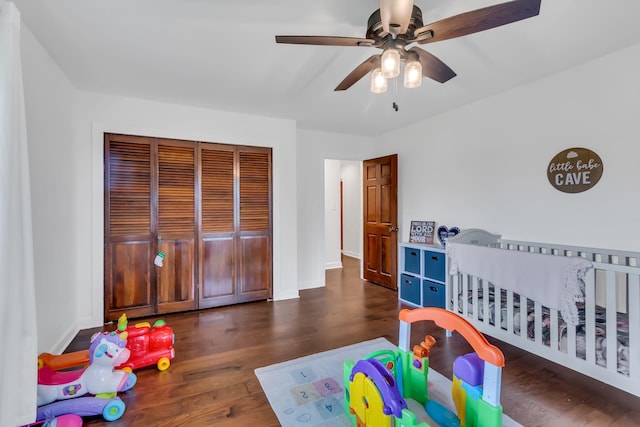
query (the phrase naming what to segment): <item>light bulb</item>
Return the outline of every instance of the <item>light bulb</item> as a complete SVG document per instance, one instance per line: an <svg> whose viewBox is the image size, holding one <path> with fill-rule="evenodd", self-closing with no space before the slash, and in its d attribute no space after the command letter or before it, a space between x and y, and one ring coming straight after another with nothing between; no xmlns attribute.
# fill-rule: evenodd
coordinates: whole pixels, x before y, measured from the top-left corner
<svg viewBox="0 0 640 427"><path fill-rule="evenodd" d="M422 67L419 61L414 60L407 63L405 67L404 76L404 86L407 88L415 88L420 86L422 82Z"/></svg>
<svg viewBox="0 0 640 427"><path fill-rule="evenodd" d="M382 75L381 68L377 68L372 71L371 76L371 91L374 93L382 93L386 92L387 88L387 80Z"/></svg>
<svg viewBox="0 0 640 427"><path fill-rule="evenodd" d="M397 49L393 48L385 50L382 55L381 60L381 66L382 76L388 79L397 77L400 73L400 55Z"/></svg>

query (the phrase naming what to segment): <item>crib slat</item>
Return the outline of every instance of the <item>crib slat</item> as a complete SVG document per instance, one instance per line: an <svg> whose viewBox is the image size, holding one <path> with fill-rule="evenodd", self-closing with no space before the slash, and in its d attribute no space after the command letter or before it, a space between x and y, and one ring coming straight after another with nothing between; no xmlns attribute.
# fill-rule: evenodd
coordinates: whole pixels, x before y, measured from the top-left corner
<svg viewBox="0 0 640 427"><path fill-rule="evenodd" d="M502 311L503 306L502 303L502 288L494 285L494 323L495 327L499 330L502 328L502 324L503 320Z"/></svg>
<svg viewBox="0 0 640 427"><path fill-rule="evenodd" d="M595 318L596 296L596 268L589 270L585 276L585 353L586 360L589 365L595 365L596 358L595 337Z"/></svg>
<svg viewBox="0 0 640 427"><path fill-rule="evenodd" d="M616 273L612 270L608 270L606 274L606 346L607 370L617 372L617 329L616 294L617 290L616 281Z"/></svg>
<svg viewBox="0 0 640 427"><path fill-rule="evenodd" d="M524 295L520 295L520 336L523 340L527 340L528 330L528 316L527 299Z"/></svg>
<svg viewBox="0 0 640 427"><path fill-rule="evenodd" d="M550 343L549 348L555 351L559 350L559 329L558 310L552 309L550 312L550 322L549 326L550 330Z"/></svg>
<svg viewBox="0 0 640 427"><path fill-rule="evenodd" d="M472 278L471 284L472 298L473 316L474 320L478 320L480 317L480 313L478 301L478 277L474 276Z"/></svg>
<svg viewBox="0 0 640 427"><path fill-rule="evenodd" d="M567 330L567 354L573 358L577 357L576 348L577 341L576 334L576 329L575 325L567 325L566 332Z"/></svg>
<svg viewBox="0 0 640 427"><path fill-rule="evenodd" d="M451 280L450 286L451 290L447 292L448 296L447 303L452 311L459 314L459 299L460 291L459 287L460 285L459 281L460 277L460 274L455 274L450 276Z"/></svg>
<svg viewBox="0 0 640 427"><path fill-rule="evenodd" d="M469 317L469 308L468 293L469 285L468 287L469 279L469 275L465 274L462 277L462 293L463 297L462 302L462 310L463 314L465 317Z"/></svg>
<svg viewBox="0 0 640 427"><path fill-rule="evenodd" d="M538 345L542 345L542 307L540 303L536 301L534 304L534 336L535 334L534 340Z"/></svg>
<svg viewBox="0 0 640 427"><path fill-rule="evenodd" d="M640 307L640 275L628 274L628 304L627 311L629 318L629 374L632 381L640 388L639 382L640 378L640 312L636 309L630 307Z"/></svg>
<svg viewBox="0 0 640 427"><path fill-rule="evenodd" d="M507 330L509 333L513 333L513 318L514 312L513 295L513 291L509 290L506 293L507 302L506 311Z"/></svg>
<svg viewBox="0 0 640 427"><path fill-rule="evenodd" d="M483 296L482 301L483 307L482 307L484 315L483 318L483 323L488 326L490 323L489 309L490 305L489 296L489 291L490 285L487 280L482 280L482 284Z"/></svg>

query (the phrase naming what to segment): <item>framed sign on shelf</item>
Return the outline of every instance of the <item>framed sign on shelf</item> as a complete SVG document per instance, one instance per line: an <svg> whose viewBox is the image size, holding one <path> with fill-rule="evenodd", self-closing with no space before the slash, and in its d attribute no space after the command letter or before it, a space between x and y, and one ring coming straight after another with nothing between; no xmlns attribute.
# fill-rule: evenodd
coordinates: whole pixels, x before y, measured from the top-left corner
<svg viewBox="0 0 640 427"><path fill-rule="evenodd" d="M410 234L409 238L409 242L418 243L433 244L435 221L411 221Z"/></svg>

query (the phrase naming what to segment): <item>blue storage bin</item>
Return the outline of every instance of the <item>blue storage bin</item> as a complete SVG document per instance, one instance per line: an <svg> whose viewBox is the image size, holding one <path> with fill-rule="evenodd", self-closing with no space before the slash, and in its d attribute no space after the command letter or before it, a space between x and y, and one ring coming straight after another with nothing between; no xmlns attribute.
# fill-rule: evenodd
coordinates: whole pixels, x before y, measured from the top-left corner
<svg viewBox="0 0 640 427"><path fill-rule="evenodd" d="M445 260L446 254L441 252L429 251L425 251L424 254L425 269L424 276L432 280L443 282L445 281Z"/></svg>
<svg viewBox="0 0 640 427"><path fill-rule="evenodd" d="M411 276L406 274L401 274L400 293L400 299L420 307L421 301L420 278Z"/></svg>
<svg viewBox="0 0 640 427"><path fill-rule="evenodd" d="M433 307L446 308L445 306L446 298L445 285L427 280L424 280L422 284L422 293L423 297L422 304L423 307Z"/></svg>
<svg viewBox="0 0 640 427"><path fill-rule="evenodd" d="M420 250L416 248L404 247L404 270L408 272L413 273L420 276Z"/></svg>

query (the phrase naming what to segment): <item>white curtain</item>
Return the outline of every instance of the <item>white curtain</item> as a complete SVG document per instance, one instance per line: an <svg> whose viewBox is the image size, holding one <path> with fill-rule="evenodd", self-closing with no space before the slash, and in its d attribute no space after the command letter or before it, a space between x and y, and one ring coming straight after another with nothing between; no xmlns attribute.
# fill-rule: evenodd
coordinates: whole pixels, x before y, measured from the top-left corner
<svg viewBox="0 0 640 427"><path fill-rule="evenodd" d="M0 427L9 427L35 422L36 412L37 356L37 341L30 194L30 185L20 47L20 14L13 3L0 0Z"/></svg>

